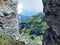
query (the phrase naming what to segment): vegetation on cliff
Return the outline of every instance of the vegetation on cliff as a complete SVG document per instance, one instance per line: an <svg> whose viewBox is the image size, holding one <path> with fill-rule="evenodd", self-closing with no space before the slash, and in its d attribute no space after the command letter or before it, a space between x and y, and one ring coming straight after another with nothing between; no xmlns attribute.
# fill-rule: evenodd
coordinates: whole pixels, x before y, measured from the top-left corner
<svg viewBox="0 0 60 45"><path fill-rule="evenodd" d="M20 23L20 28L19 32L22 34L26 35L26 36L30 38L28 39L32 39L35 43L36 41L35 45L39 45L37 44L42 45L43 35L45 31L45 29L49 28L48 27L46 23L43 19L43 15L42 17L40 13L37 14L29 18L26 22L22 23ZM40 44L40 42L41 42L41 43Z"/></svg>

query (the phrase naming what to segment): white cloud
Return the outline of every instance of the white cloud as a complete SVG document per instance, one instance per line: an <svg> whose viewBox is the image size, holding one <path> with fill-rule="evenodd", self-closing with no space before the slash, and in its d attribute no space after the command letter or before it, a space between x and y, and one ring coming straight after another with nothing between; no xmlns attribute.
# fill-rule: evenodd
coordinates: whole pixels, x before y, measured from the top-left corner
<svg viewBox="0 0 60 45"><path fill-rule="evenodd" d="M37 12L39 12L43 11L43 9L42 0L20 0L20 3L24 6L23 9L26 10Z"/></svg>
<svg viewBox="0 0 60 45"><path fill-rule="evenodd" d="M18 10L17 13L21 13L23 11L22 8L23 8L22 4L18 3L17 10Z"/></svg>

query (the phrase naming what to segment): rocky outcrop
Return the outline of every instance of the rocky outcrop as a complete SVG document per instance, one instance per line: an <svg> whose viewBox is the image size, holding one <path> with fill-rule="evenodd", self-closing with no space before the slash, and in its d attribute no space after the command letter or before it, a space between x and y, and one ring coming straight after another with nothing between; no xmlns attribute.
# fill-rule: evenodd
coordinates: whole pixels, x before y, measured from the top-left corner
<svg viewBox="0 0 60 45"><path fill-rule="evenodd" d="M18 37L19 34L18 29L18 22L17 13L17 9L16 11L18 1L16 0L0 0L0 33L3 32L3 33L7 33L9 35L13 35L17 37Z"/></svg>
<svg viewBox="0 0 60 45"><path fill-rule="evenodd" d="M16 10L18 2L17 0L0 0L0 33L2 33L7 34L10 38L12 35L13 40L16 41L24 41L26 45L31 42L29 40L25 35L22 34L19 34L18 22L17 13L17 8Z"/></svg>
<svg viewBox="0 0 60 45"><path fill-rule="evenodd" d="M49 27L45 32L44 36L43 39L44 37L43 41L43 45L60 45L60 0L42 0L44 8L43 9L45 14L44 18L47 23L47 24Z"/></svg>

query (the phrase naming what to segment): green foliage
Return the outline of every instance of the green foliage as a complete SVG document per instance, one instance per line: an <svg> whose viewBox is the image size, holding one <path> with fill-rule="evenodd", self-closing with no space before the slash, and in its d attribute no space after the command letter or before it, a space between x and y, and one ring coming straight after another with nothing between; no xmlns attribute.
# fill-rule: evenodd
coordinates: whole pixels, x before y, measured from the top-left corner
<svg viewBox="0 0 60 45"><path fill-rule="evenodd" d="M28 27L29 26L24 26L24 28L20 30L22 34L24 31L24 34L28 37L30 38L28 39L34 40L35 44L33 45L42 45L43 35L43 34L48 27L46 23L46 21L45 23L41 17L40 13L38 14L37 14L28 19L25 23L30 26ZM42 32L41 35L38 33ZM33 35L30 35L31 34Z"/></svg>
<svg viewBox="0 0 60 45"><path fill-rule="evenodd" d="M12 39L11 39L11 37L7 36L7 34L0 33L0 45L25 45L25 42L22 41L19 41L17 42ZM13 37L13 36L12 37Z"/></svg>
<svg viewBox="0 0 60 45"><path fill-rule="evenodd" d="M26 23L35 22L41 22L42 20L40 15L36 15L32 17L26 21Z"/></svg>
<svg viewBox="0 0 60 45"><path fill-rule="evenodd" d="M47 22L43 22L43 24L42 22L40 27L43 33L45 32L45 31L48 27L46 23Z"/></svg>
<svg viewBox="0 0 60 45"><path fill-rule="evenodd" d="M21 41L16 43L20 44L18 45L25 45L25 42Z"/></svg>
<svg viewBox="0 0 60 45"><path fill-rule="evenodd" d="M46 31L44 30L48 28L48 27L46 23L47 22L45 22L41 19L41 15L39 14L35 14L37 15L33 16L30 18L25 22L28 26L29 23L29 29L28 27L27 29L26 25L22 30L18 31L21 33L23 32L28 35L29 35L32 30L38 31L39 30L43 33ZM30 23L31 23L30 25L29 22Z"/></svg>
<svg viewBox="0 0 60 45"><path fill-rule="evenodd" d="M40 36L35 37L35 42L36 44L34 45L39 45L37 44L42 45L43 36L42 35Z"/></svg>

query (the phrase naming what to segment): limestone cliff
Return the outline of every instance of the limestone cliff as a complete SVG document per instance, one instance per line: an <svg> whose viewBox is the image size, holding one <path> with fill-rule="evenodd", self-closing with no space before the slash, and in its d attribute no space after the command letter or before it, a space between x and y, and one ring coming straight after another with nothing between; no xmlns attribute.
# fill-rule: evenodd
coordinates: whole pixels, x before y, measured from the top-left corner
<svg viewBox="0 0 60 45"><path fill-rule="evenodd" d="M26 45L29 43L32 43L30 42L29 42L28 38L22 34L19 34L18 22L17 13L17 8L18 0L0 0L0 33L2 33L7 34L10 38L12 35L12 39L15 41L24 41Z"/></svg>
<svg viewBox="0 0 60 45"><path fill-rule="evenodd" d="M45 32L44 36L43 39L44 37L43 41L43 45L60 45L60 0L42 0L44 8L43 9L45 14L44 18L47 23L47 24L49 27Z"/></svg>
<svg viewBox="0 0 60 45"><path fill-rule="evenodd" d="M17 15L17 8L16 10L18 1L16 0L0 0L0 32L3 32L9 34L7 35L11 35L18 36L19 35L18 28L18 21L17 18L18 20Z"/></svg>

